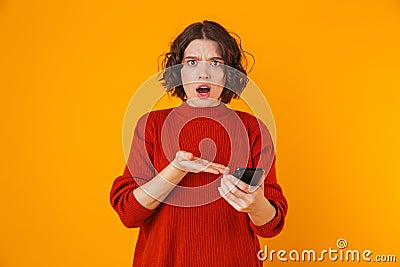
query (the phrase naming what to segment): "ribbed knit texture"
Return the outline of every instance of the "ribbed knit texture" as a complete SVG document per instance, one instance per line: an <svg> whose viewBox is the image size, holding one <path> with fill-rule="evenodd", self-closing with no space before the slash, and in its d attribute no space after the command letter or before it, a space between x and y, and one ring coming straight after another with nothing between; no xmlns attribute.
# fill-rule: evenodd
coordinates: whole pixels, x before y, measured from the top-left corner
<svg viewBox="0 0 400 267"><path fill-rule="evenodd" d="M263 237L273 237L282 230L287 210L287 202L276 179L275 156L272 143L267 129L263 123L250 114L231 110L223 104L209 108L194 108L184 103L177 108L150 112L142 117L137 124L128 161L123 174L115 179L111 191L110 198L112 206L117 212L123 224L128 228L140 227L139 234L134 255L133 266L172 266L177 267L200 266L262 266L262 262L256 258L260 247L257 235ZM265 225L259 226L254 225L246 213L237 211L219 195L217 188L220 184L220 175L205 173L188 173L162 204L153 210L146 209L137 201L131 191L149 180L169 164L179 149L191 152L196 156L229 166L231 171L238 167L262 167L269 171L264 182L265 186L264 193L266 197L276 208L277 213L274 219Z"/></svg>

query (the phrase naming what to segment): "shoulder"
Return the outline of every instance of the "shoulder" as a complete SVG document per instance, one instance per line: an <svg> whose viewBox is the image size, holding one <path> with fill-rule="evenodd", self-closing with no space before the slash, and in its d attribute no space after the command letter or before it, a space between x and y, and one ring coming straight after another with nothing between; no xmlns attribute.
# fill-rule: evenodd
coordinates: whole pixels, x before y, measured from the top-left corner
<svg viewBox="0 0 400 267"><path fill-rule="evenodd" d="M260 119L253 115L246 112L235 110L236 113L240 119L242 123L242 124L246 129L250 138L258 138L261 136L264 141L272 142L271 132L270 131L266 124Z"/></svg>
<svg viewBox="0 0 400 267"><path fill-rule="evenodd" d="M249 113L243 111L237 110L233 110L241 119L252 120L258 119L255 116Z"/></svg>
<svg viewBox="0 0 400 267"><path fill-rule="evenodd" d="M155 110L148 112L144 114L139 118L138 123L144 123L146 124L155 122L155 123L164 121L165 119L168 115L173 109L174 108L168 108L170 109Z"/></svg>
<svg viewBox="0 0 400 267"><path fill-rule="evenodd" d="M256 152L262 149L269 148L272 154L274 154L274 142L271 133L265 123L260 119L253 115L246 112L240 111L235 110L242 122L247 131L252 148L254 148Z"/></svg>
<svg viewBox="0 0 400 267"><path fill-rule="evenodd" d="M162 125L167 117L173 109L174 108L168 108L170 109L154 110L146 113L141 116L138 120L136 124L136 129L139 129L146 130L146 132L151 131L153 131Z"/></svg>
<svg viewBox="0 0 400 267"><path fill-rule="evenodd" d="M255 116L249 113L243 111L235 110L234 110L235 112L241 120L246 127L246 128L251 129L260 129L264 130L266 127L263 121L262 121Z"/></svg>

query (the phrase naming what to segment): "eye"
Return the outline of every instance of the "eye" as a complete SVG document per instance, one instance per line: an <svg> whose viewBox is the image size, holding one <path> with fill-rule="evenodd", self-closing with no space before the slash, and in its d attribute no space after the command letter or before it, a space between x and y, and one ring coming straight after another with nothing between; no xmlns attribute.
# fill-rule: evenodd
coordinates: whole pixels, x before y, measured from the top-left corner
<svg viewBox="0 0 400 267"><path fill-rule="evenodd" d="M187 61L186 63L190 66L193 66L197 65L197 61L192 59L188 60Z"/></svg>
<svg viewBox="0 0 400 267"><path fill-rule="evenodd" d="M221 62L216 60L212 61L211 62L211 66L219 66L224 63Z"/></svg>

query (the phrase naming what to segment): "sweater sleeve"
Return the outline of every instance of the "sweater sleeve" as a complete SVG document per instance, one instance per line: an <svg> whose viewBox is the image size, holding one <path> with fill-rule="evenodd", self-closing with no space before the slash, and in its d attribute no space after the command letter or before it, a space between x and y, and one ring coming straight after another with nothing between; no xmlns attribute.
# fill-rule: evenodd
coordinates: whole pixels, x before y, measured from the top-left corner
<svg viewBox="0 0 400 267"><path fill-rule="evenodd" d="M272 165L268 174L265 179L264 184L264 195L275 208L276 210L276 214L274 218L269 222L263 225L257 226L250 219L250 225L252 229L257 235L261 237L268 238L273 237L277 235L281 232L283 228L288 207L287 201L283 194L282 189L276 181L275 156Z"/></svg>
<svg viewBox="0 0 400 267"><path fill-rule="evenodd" d="M136 126L128 159L123 174L115 179L112 186L110 194L110 201L112 206L119 216L123 224L129 228L141 227L145 221L151 218L151 216L157 209L151 210L147 209L138 202L133 193L133 190L145 183L156 175L156 172L153 166L153 139L152 134L154 134L148 121L148 113L140 118Z"/></svg>
<svg viewBox="0 0 400 267"><path fill-rule="evenodd" d="M274 148L268 129L260 120L257 120L257 130L251 139L252 143L252 163L253 167L261 167L268 171L264 181L264 194L266 198L276 209L276 215L271 221L263 225L257 226L250 219L250 227L258 236L266 238L274 237L280 233L283 228L288 207L287 201L283 194L282 187L278 184L276 176L276 169L275 165L276 159Z"/></svg>

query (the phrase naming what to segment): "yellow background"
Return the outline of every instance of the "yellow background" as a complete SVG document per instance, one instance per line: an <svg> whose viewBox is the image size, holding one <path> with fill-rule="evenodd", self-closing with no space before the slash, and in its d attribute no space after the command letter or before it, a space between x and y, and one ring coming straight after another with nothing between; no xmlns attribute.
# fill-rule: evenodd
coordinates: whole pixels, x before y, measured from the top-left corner
<svg viewBox="0 0 400 267"><path fill-rule="evenodd" d="M130 266L137 232L123 227L108 201L109 192L113 179L123 172L122 124L126 107L138 86L157 71L157 57L168 49L167 44L190 23L206 19L215 20L241 36L244 48L255 56L256 64L250 76L264 92L273 111L277 128L277 166L278 178L289 201L289 213L284 231L276 238L260 240L271 249L310 249L321 250L336 246L336 240L341 237L346 238L350 249L370 249L376 254L395 254L400 262L399 231L400 126L400 1L344 0L331 1L197 1L20 1L2 0L0 4L1 167L0 206L2 213L0 223L0 266ZM326 261L327 266L350 266L363 264L332 262ZM291 263L301 267L307 263Z"/></svg>

